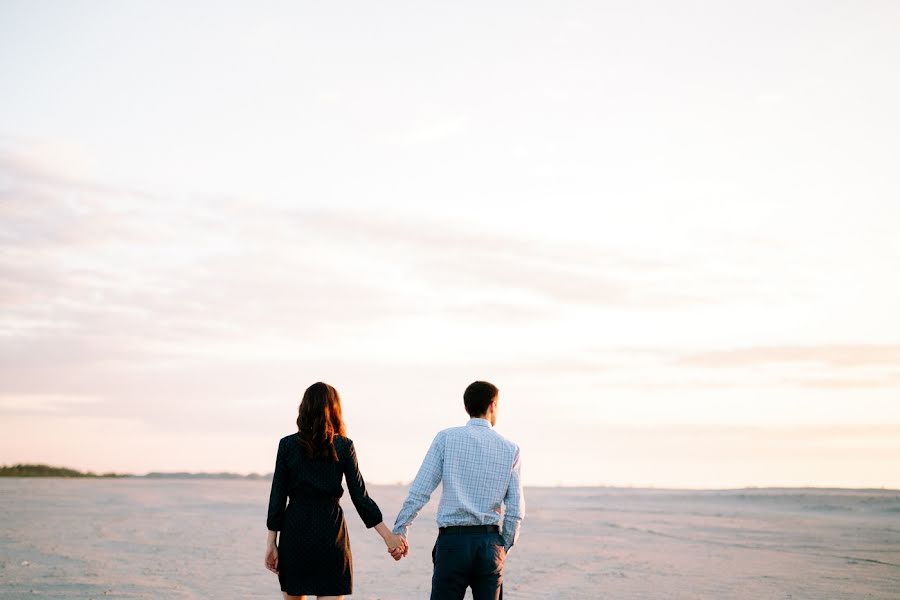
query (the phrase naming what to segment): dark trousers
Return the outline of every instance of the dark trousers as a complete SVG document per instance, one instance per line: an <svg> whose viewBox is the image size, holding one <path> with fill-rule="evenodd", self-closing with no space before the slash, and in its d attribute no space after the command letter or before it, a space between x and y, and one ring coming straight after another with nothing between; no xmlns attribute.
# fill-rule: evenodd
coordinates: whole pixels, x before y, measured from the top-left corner
<svg viewBox="0 0 900 600"><path fill-rule="evenodd" d="M434 567L432 582L431 600L463 600L467 586L472 588L473 600L502 600L502 575L506 554L503 537L497 532L461 532L449 533L441 532L438 537L432 552Z"/></svg>

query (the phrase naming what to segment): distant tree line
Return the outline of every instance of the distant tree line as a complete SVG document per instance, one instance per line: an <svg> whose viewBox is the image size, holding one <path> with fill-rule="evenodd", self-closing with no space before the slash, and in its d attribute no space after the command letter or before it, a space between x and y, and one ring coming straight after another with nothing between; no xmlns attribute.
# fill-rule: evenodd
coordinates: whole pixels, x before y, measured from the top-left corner
<svg viewBox="0 0 900 600"><path fill-rule="evenodd" d="M0 465L0 477L59 477L82 478L111 478L136 477L178 479L246 479L250 480L271 479L272 474L261 475L256 473L245 475L227 472L210 473L196 472L152 472L145 475L122 474L110 472L99 474L90 471L84 472L73 469L42 464L16 464L8 466Z"/></svg>
<svg viewBox="0 0 900 600"><path fill-rule="evenodd" d="M69 477L94 478L101 477L105 478L120 477L128 477L128 474L119 474L110 472L99 474L90 471L84 472L72 469L41 464L16 464L8 466L4 465L0 466L0 476L15 477Z"/></svg>

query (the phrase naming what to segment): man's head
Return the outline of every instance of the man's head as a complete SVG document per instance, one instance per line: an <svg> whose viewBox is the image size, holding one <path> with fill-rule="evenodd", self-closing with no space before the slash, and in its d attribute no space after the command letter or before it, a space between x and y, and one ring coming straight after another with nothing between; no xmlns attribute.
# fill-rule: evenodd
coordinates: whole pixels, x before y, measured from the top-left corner
<svg viewBox="0 0 900 600"><path fill-rule="evenodd" d="M497 404L499 389L489 382L481 381L475 381L467 387L464 393L464 402L466 410L471 418L486 418L493 426L496 422Z"/></svg>

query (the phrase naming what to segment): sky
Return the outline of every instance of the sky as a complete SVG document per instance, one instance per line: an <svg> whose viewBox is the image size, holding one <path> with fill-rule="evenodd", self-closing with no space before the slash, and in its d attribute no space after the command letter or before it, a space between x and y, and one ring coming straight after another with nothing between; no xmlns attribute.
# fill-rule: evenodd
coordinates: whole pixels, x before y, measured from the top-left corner
<svg viewBox="0 0 900 600"><path fill-rule="evenodd" d="M292 432L302 392L319 379L337 387L364 476L372 483L409 482L437 430L466 423L461 393L472 380L485 379L500 387L498 431L521 445L525 485L608 485L668 487L827 486L900 488L900 111L898 4L894 2L343 2L36 2L4 0L0 16L0 463L41 462L100 472L197 471L272 472L278 439Z"/></svg>

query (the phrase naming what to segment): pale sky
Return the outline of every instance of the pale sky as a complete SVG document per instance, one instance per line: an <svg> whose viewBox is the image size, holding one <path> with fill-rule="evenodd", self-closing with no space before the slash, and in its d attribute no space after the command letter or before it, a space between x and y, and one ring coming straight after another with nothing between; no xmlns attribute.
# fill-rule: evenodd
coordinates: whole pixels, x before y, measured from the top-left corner
<svg viewBox="0 0 900 600"><path fill-rule="evenodd" d="M477 2L471 3L323 2L4 2L0 17L0 463L44 462L93 471L185 470L271 472L278 438L292 432L302 391L318 379L336 386L369 482L410 481L436 430L465 423L461 391L474 379L489 379L501 388L498 430L522 445L525 484L717 487L784 485L900 487L900 77L900 4L893 2Z"/></svg>

